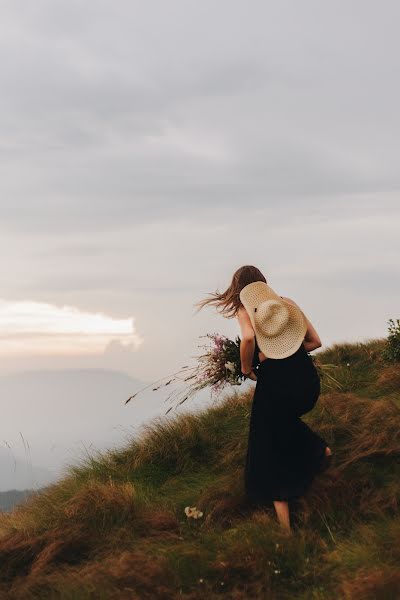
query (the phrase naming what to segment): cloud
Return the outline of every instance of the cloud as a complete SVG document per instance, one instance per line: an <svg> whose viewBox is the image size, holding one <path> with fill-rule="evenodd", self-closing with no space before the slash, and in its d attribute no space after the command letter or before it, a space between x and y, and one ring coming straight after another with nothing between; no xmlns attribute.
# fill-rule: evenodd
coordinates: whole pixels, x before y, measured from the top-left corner
<svg viewBox="0 0 400 600"><path fill-rule="evenodd" d="M2 91L0 99L0 268L5 302L27 301L79 307L81 313L113 315L119 321L134 313L147 341L136 352L134 366L129 352L119 352L111 336L99 343L96 352L108 348L101 359L129 364L129 372L151 378L159 356L173 368L179 352L184 353L200 329L226 327L226 323L206 317L192 324L192 303L208 291L227 286L233 270L242 264L257 264L283 293L306 305L319 320L324 339L382 331L381 322L396 309L399 208L400 202L398 163L400 139L398 60L400 53L398 30L399 4L390 0L384 11L374 3L357 0L332 6L312 1L272 3L254 2L250 12L247 4L235 2L130 2L123 0L116 7L103 0L96 2L39 0L32 6L20 0L2 2L0 72ZM345 323L339 319L344 289L352 302L352 317ZM379 286L369 290L370 281L379 281ZM374 322L367 319L373 308Z"/></svg>
<svg viewBox="0 0 400 600"><path fill-rule="evenodd" d="M273 6L256 3L251 14L241 3L220 2L217 11L212 3L120 3L117 11L106 2L97 3L95 12L89 2L41 1L32 10L18 2L4 2L1 27L3 51L0 56L2 94L0 99L2 227L4 231L70 234L76 232L124 231L139 224L162 220L166 226L182 215L195 222L208 222L217 206L234 210L240 220L249 211L282 204L299 212L309 212L329 201L338 202L345 195L373 192L378 194L398 189L399 83L392 75L397 69L398 38L395 26L398 7L393 1L386 12L359 3L365 17L361 25L352 7L343 4L337 13L327 6L317 7L314 2L305 2L300 9L294 1Z"/></svg>
<svg viewBox="0 0 400 600"><path fill-rule="evenodd" d="M104 348L112 341L117 342L122 346L137 350L144 340L135 331L133 318L125 319L114 319L104 314L84 312L73 306L57 306L46 303L24 301L20 302L11 302L0 300L0 323L1 355L9 357L14 355L25 356L31 354L44 355L98 354L104 352Z"/></svg>

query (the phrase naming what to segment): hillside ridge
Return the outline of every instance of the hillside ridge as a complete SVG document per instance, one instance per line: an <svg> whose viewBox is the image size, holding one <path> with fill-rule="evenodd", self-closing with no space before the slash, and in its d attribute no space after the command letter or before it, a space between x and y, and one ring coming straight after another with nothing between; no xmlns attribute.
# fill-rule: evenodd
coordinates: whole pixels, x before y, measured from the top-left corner
<svg viewBox="0 0 400 600"><path fill-rule="evenodd" d="M142 426L141 434L119 449L93 455L71 469L63 479L40 492L12 512L0 516L0 599L156 599L177 598L190 600L225 596L236 600L261 599L330 599L335 596L355 600L395 598L400 588L398 540L400 536L400 363L388 364L382 359L383 339L357 343L336 344L318 353L319 362L332 365L337 387L329 387L327 378L322 376L322 392L316 408L302 418L328 441L335 455L331 468L317 477L308 493L293 506L294 535L287 537L278 524L272 507L251 507L246 501L243 486L243 470L253 389L235 390L202 412L159 417ZM189 518L185 513L186 506L197 507L203 514L200 519Z"/></svg>

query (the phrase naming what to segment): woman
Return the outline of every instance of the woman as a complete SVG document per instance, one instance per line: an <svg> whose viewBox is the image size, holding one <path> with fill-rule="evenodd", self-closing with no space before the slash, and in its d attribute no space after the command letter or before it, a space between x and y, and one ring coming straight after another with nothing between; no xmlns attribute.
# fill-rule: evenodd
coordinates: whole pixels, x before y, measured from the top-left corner
<svg viewBox="0 0 400 600"><path fill-rule="evenodd" d="M212 293L213 297L199 302L200 308L206 304L214 304L226 318L237 317L241 331L240 357L242 373L256 382L252 404L245 469L245 486L247 497L257 504L273 503L279 522L290 533L289 501L302 496L311 484L315 475L327 466L332 453L326 442L299 418L314 407L320 393L320 382L318 373L308 353L321 346L321 340L311 323L292 299L276 295L271 288L254 282L268 282L260 270L254 266L244 265L234 273L231 284L224 293ZM259 348L256 337L254 312L249 313L241 300L249 290L258 286L272 294L269 307L272 317L275 310L300 315L302 326L295 351L284 352L284 358L272 358L275 340L283 338L271 337L271 350L269 358ZM260 341L265 341L261 334L261 330L257 330ZM274 322L271 317L267 324Z"/></svg>

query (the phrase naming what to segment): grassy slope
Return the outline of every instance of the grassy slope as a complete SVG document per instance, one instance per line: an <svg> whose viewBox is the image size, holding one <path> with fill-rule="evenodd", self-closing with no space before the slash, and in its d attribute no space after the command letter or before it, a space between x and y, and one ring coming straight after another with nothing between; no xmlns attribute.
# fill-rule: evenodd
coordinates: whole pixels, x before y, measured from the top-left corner
<svg viewBox="0 0 400 600"><path fill-rule="evenodd" d="M385 365L379 357L385 340L372 340L363 344L334 345L318 355L322 363L337 363L334 374L341 385L340 390L327 389L324 377L322 394L316 408L303 419L324 436L335 453L335 462L329 470L318 476L308 494L293 508L295 535L287 539L277 523L272 507L258 508L247 506L243 488L243 471L252 393L235 393L200 415L183 415L165 420L153 420L140 437L121 450L96 456L72 470L69 476L31 499L28 505L0 518L0 599L96 599L227 598L328 599L335 597L357 600L397 598L400 588L399 560L400 518L398 512L400 492L400 365ZM201 520L188 520L183 511L186 505L197 506L205 513Z"/></svg>

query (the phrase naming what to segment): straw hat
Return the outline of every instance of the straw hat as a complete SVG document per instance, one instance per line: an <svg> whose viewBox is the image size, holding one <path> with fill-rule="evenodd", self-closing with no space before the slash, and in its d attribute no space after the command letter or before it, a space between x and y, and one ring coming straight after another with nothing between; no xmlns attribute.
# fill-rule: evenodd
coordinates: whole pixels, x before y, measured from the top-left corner
<svg viewBox="0 0 400 600"><path fill-rule="evenodd" d="M307 329L306 317L300 308L282 299L272 288L262 281L256 281L245 286L241 291L239 296L242 303L248 313L254 329L258 346L266 357L277 359L288 357L297 351L304 339Z"/></svg>

